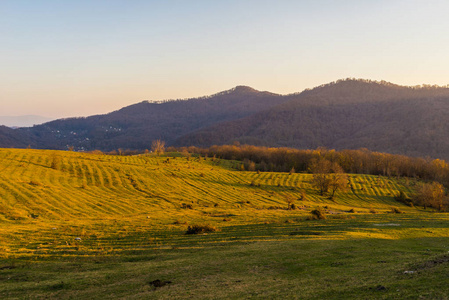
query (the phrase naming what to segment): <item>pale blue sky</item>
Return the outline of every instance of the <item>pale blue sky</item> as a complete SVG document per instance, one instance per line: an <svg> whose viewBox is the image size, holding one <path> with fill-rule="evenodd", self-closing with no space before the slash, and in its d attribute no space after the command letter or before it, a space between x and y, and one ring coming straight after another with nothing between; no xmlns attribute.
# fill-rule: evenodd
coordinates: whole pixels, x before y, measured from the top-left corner
<svg viewBox="0 0 449 300"><path fill-rule="evenodd" d="M192 97L210 94L240 85L248 85L258 89L284 94L296 92L342 78L351 77L389 81L403 85L430 84L445 85L449 83L449 17L449 1L405 1L401 0L377 1L345 1L317 0L313 1L221 0L101 1L44 1L0 0L0 115L36 114L53 117L77 116L104 113L144 100L155 100Z"/></svg>

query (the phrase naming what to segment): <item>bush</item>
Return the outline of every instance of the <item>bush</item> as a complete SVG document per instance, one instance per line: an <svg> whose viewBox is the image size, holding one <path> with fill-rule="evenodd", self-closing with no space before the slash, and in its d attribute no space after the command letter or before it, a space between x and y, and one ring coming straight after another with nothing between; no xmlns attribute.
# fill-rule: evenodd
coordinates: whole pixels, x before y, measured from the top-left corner
<svg viewBox="0 0 449 300"><path fill-rule="evenodd" d="M403 213L399 208L393 207L391 209L392 214L393 213L399 214Z"/></svg>
<svg viewBox="0 0 449 300"><path fill-rule="evenodd" d="M300 200L303 201L307 200L307 194L305 190L301 190L300 195Z"/></svg>
<svg viewBox="0 0 449 300"><path fill-rule="evenodd" d="M318 220L321 219L326 219L326 217L325 213L321 208L317 208L317 209L311 211L312 217L312 219Z"/></svg>
<svg viewBox="0 0 449 300"><path fill-rule="evenodd" d="M186 232L186 234L200 234L210 232L214 232L218 230L214 227L206 224L204 225L194 225L188 226L188 228Z"/></svg>
<svg viewBox="0 0 449 300"><path fill-rule="evenodd" d="M190 204L182 203L181 206L181 208L186 209L193 209L193 206Z"/></svg>
<svg viewBox="0 0 449 300"><path fill-rule="evenodd" d="M294 204L295 200L293 197L287 196L285 200L287 204L287 210L294 210L296 209L296 205Z"/></svg>
<svg viewBox="0 0 449 300"><path fill-rule="evenodd" d="M62 160L61 156L57 155L53 155L52 157L51 168L55 170L60 170L60 168L61 170Z"/></svg>
<svg viewBox="0 0 449 300"><path fill-rule="evenodd" d="M396 201L407 205L413 207L413 204L411 199L407 197L405 193L402 191L400 191L399 194L394 197Z"/></svg>

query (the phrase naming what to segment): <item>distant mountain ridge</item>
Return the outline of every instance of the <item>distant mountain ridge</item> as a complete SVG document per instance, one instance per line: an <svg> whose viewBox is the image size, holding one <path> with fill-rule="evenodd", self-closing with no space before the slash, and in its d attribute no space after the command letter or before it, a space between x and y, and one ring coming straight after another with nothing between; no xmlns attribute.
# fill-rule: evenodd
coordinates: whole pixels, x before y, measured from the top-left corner
<svg viewBox="0 0 449 300"><path fill-rule="evenodd" d="M173 100L154 103L146 101L125 107L112 113L84 118L73 118L57 120L29 128L19 129L28 137L31 147L36 148L66 149L71 146L78 150L91 150L96 149L108 151L120 148L127 149L149 149L152 141L156 139L164 139L170 146L177 138L201 128L207 127L220 122L238 119L272 107L282 103L287 100L273 93L257 91L251 88L243 86L238 86L232 89L209 96L184 100ZM14 144L0 144L4 147L18 147Z"/></svg>
<svg viewBox="0 0 449 300"><path fill-rule="evenodd" d="M13 132L0 128L0 147L22 147L26 144L36 148L66 149L72 145L77 150L98 150L108 151L116 149L149 149L153 139L164 139L168 145L183 146L210 146L214 144L228 144L237 141L241 143L279 147L291 147L305 149L324 147L339 149L351 149L366 148L377 151L418 156L449 159L449 87L428 86L406 87L382 81L347 79L327 84L295 94L283 95L258 91L246 86L241 86L209 96L184 100L174 100L155 103L144 101L105 115L57 120L29 128L18 129Z"/></svg>

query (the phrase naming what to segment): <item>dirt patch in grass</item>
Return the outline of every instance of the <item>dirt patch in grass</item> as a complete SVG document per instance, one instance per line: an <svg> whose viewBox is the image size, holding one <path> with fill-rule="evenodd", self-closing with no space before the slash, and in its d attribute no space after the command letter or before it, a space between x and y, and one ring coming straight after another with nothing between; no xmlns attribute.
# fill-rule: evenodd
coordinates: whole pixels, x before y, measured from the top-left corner
<svg viewBox="0 0 449 300"><path fill-rule="evenodd" d="M414 267L414 270L418 271L423 270L429 269L441 264L445 264L449 263L449 255L445 255L438 258L428 261L425 262Z"/></svg>
<svg viewBox="0 0 449 300"><path fill-rule="evenodd" d="M172 283L171 281L163 281L158 279L150 282L149 283L150 285L156 287L154 288L159 288Z"/></svg>
<svg viewBox="0 0 449 300"><path fill-rule="evenodd" d="M233 214L210 214L211 217L225 218L234 217L237 215Z"/></svg>
<svg viewBox="0 0 449 300"><path fill-rule="evenodd" d="M323 235L322 234L321 232L313 231L293 231L295 232L291 232L290 235L313 235L315 236L319 235Z"/></svg>
<svg viewBox="0 0 449 300"><path fill-rule="evenodd" d="M0 270L8 270L17 268L17 266L11 265L6 265L4 266L0 266Z"/></svg>

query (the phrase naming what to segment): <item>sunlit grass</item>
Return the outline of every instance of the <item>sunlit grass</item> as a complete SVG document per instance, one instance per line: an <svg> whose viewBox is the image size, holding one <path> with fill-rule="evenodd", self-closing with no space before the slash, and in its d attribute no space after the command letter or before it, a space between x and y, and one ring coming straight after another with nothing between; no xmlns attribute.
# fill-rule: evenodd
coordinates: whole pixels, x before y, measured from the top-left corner
<svg viewBox="0 0 449 300"><path fill-rule="evenodd" d="M191 296L195 298L273 298L281 295L292 298L317 298L330 297L333 291L347 297L378 298L401 295L411 296L417 293L426 297L440 297L444 288L416 276L423 288L416 287L398 274L415 264L448 252L449 219L446 214L406 206L395 201L393 196L403 190L408 196L413 194L414 180L351 174L349 188L331 200L318 194L311 185L311 174L237 171L238 162L199 157L113 156L56 151L0 149L0 291L9 297L102 298L181 298ZM218 230L206 234L186 235L187 227L195 224L208 225ZM175 284L155 290L148 284L151 279L171 280ZM310 211L318 207L326 211L326 220L308 220ZM436 278L442 274L439 270L432 273L428 269L420 271L429 278ZM61 159L60 167L52 169L52 159L57 154ZM287 210L287 199L295 199L296 210ZM395 283L381 280L384 272L395 278ZM391 285L382 293L372 289L377 285ZM403 214L391 214L392 207L399 207ZM299 200L305 190L307 200Z"/></svg>

